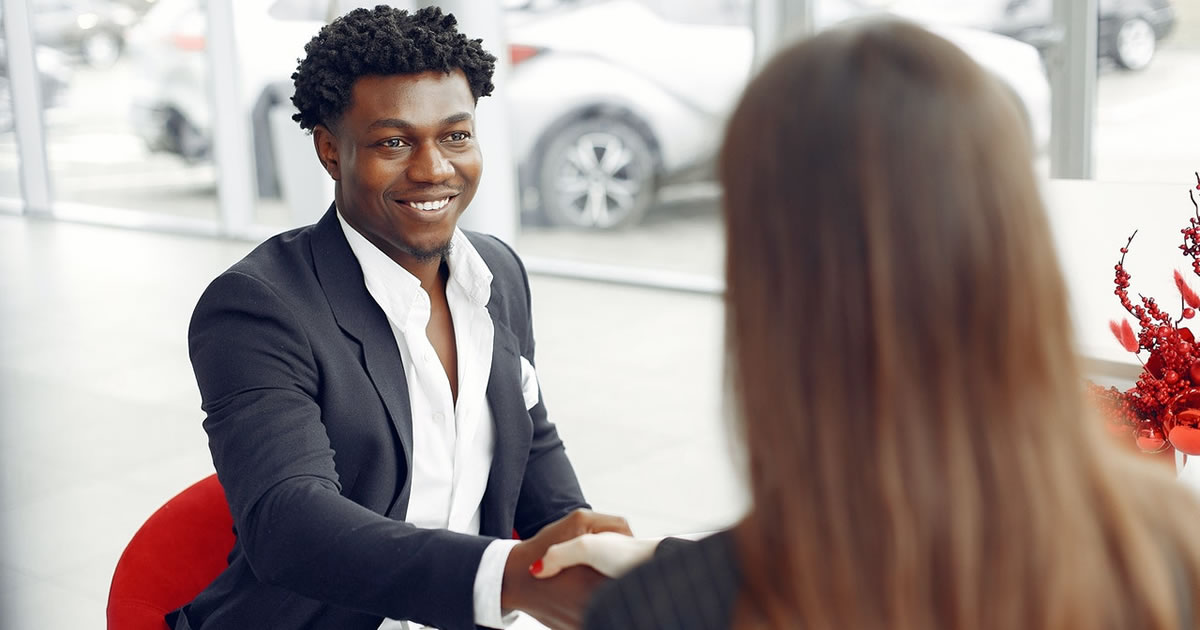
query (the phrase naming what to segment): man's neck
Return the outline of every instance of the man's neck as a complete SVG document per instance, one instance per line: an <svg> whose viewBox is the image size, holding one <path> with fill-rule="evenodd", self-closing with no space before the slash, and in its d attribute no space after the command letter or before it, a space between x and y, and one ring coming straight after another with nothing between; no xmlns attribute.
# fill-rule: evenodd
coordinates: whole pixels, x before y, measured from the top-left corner
<svg viewBox="0 0 1200 630"><path fill-rule="evenodd" d="M437 293L444 293L449 275L448 265L444 257L439 257L433 260L417 262L411 260L406 262L396 261L402 267L419 280L421 287L431 296Z"/></svg>

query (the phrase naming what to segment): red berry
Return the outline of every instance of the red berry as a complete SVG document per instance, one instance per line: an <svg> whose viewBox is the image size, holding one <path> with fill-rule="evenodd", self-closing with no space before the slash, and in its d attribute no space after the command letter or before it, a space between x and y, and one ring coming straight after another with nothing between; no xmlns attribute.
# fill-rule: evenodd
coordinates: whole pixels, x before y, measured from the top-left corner
<svg viewBox="0 0 1200 630"><path fill-rule="evenodd" d="M1190 307L1184 309L1182 314L1185 319L1192 319L1195 315L1195 309Z"/></svg>

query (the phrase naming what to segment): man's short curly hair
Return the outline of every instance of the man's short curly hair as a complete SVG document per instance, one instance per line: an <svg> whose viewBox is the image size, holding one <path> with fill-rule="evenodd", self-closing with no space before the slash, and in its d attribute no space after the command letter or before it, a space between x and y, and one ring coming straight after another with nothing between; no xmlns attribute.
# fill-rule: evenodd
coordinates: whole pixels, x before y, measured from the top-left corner
<svg viewBox="0 0 1200 630"><path fill-rule="evenodd" d="M490 94L494 87L492 79L496 57L482 49L482 39L470 39L456 30L457 19L451 14L444 14L439 7L427 7L411 13L381 4L372 10L358 8L323 27L305 47L306 57L300 61L292 78L296 89L291 101L300 111L292 117L305 129L310 131L318 124L329 126L337 121L350 105L353 83L362 76L408 74L436 71L449 73L457 69L464 73L475 101Z"/></svg>

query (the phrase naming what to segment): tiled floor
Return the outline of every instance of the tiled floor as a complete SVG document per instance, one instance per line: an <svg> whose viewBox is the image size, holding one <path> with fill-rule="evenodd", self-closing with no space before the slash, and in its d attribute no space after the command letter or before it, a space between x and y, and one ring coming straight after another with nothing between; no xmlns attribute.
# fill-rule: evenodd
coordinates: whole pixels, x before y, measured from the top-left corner
<svg viewBox="0 0 1200 630"><path fill-rule="evenodd" d="M186 329L192 306L208 281L250 249L250 244L0 216L0 629L102 629L109 580L119 554L140 523L175 492L212 471L186 348ZM595 509L625 515L639 534L656 535L712 529L733 521L745 507L745 494L731 461L728 432L721 418L721 305L716 298L538 277L533 280L540 374L547 401Z"/></svg>

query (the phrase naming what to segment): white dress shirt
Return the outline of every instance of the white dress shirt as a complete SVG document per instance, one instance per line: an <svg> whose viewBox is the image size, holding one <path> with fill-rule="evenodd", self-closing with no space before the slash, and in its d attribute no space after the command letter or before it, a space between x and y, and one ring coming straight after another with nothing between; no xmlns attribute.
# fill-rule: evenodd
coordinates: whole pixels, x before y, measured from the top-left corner
<svg viewBox="0 0 1200 630"><path fill-rule="evenodd" d="M486 398L494 341L493 323L486 306L490 298L492 274L467 237L456 228L446 262L450 271L446 292L457 347L458 395L456 404L446 372L426 333L431 311L430 299L417 278L391 259L348 224L339 212L337 216L350 246L363 271L365 287L384 312L392 329L405 369L405 376L411 407L413 447L411 466L411 492L406 521L418 527L479 535L482 498L486 488L494 452L494 423ZM504 614L500 606L500 591L506 558L517 541L495 540L485 550L474 581L475 623L501 629L516 619L515 613ZM523 388L532 388L536 401L537 383L528 362L522 360ZM379 629L406 627L405 623L386 619Z"/></svg>

